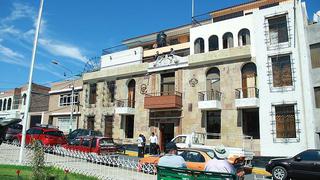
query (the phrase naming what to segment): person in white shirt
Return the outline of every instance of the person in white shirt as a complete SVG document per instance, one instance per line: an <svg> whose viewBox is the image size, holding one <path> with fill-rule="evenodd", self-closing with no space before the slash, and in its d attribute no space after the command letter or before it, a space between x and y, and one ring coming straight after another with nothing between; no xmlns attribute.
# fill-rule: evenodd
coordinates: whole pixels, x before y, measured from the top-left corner
<svg viewBox="0 0 320 180"><path fill-rule="evenodd" d="M139 136L137 140L138 144L138 157L139 157L143 158L144 156L144 142L142 136L142 134L139 134Z"/></svg>
<svg viewBox="0 0 320 180"><path fill-rule="evenodd" d="M153 131L152 134L149 139L150 141L150 154L153 155L157 154L157 147L156 149L158 142L158 141L157 137Z"/></svg>
<svg viewBox="0 0 320 180"><path fill-rule="evenodd" d="M230 164L227 160L228 156L228 152L227 151L222 144L221 146L217 146L214 148L215 156L216 157L209 161L208 161L205 167L205 171L217 172L235 174L236 172L236 171L232 164Z"/></svg>

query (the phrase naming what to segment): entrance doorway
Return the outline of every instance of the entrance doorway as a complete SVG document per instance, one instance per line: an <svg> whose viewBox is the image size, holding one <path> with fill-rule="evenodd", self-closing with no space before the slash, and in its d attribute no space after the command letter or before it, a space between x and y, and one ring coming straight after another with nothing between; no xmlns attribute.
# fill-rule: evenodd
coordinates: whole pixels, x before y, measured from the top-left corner
<svg viewBox="0 0 320 180"><path fill-rule="evenodd" d="M163 151L165 150L165 145L169 142L174 138L174 123L160 123L160 150Z"/></svg>
<svg viewBox="0 0 320 180"><path fill-rule="evenodd" d="M259 109L257 108L253 109L243 109L242 112L242 118L243 124L242 126L243 134L250 136L251 136L255 139L260 139L259 122Z"/></svg>
<svg viewBox="0 0 320 180"><path fill-rule="evenodd" d="M112 137L113 121L113 116L105 116L105 123L104 136L107 137Z"/></svg>

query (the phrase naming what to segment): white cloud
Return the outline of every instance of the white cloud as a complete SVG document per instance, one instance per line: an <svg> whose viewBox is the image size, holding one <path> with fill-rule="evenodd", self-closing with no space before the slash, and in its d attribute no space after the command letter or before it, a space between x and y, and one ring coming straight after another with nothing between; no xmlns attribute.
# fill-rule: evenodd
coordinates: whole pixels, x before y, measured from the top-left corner
<svg viewBox="0 0 320 180"><path fill-rule="evenodd" d="M9 58L23 58L25 57L21 54L12 50L12 49L6 47L0 44L0 54L1 54Z"/></svg>
<svg viewBox="0 0 320 180"><path fill-rule="evenodd" d="M3 23L11 22L22 18L29 18L33 19L35 17L35 13L34 8L25 4L19 3L13 3L13 10L12 10L10 15L0 21Z"/></svg>
<svg viewBox="0 0 320 180"><path fill-rule="evenodd" d="M85 63L86 61L87 63L87 58L82 54L80 48L77 47L73 45L67 44L63 42L59 42L48 39L39 39L39 42L42 47L47 51L54 55L66 57L78 60Z"/></svg>

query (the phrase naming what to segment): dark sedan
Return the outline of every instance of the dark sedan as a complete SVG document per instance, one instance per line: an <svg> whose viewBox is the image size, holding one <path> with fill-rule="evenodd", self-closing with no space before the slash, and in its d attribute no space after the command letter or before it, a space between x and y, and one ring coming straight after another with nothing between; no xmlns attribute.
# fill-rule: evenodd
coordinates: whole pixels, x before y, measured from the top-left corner
<svg viewBox="0 0 320 180"><path fill-rule="evenodd" d="M291 178L298 179L315 179L319 180L320 178L320 149L311 149L302 152L291 158L278 158L270 160L266 166L266 171L270 172L275 180L283 180Z"/></svg>

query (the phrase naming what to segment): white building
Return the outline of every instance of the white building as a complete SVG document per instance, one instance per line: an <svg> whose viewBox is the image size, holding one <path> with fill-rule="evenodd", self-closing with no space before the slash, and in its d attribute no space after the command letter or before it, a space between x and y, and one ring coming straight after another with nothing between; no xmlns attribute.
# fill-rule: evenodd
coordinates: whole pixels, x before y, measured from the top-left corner
<svg viewBox="0 0 320 180"><path fill-rule="evenodd" d="M260 5L258 3L268 2L261 0L238 6L225 12L222 11L212 12L213 22L208 24L191 28L190 33L190 44L191 55L197 53L202 46L204 47L204 53L209 53L209 38L216 34L221 50L226 46L237 47L242 45L246 41L251 41L251 52L252 62L256 63L257 75L252 85L258 88L259 92L258 101L254 101L250 98L238 103L238 109L244 109L250 107L252 103L259 107L260 143L260 152L262 156L283 156L292 155L309 148L319 148L320 146L318 134L320 119L315 117L320 110L315 107L314 95L307 29L308 23L305 3L298 2L296 3L292 0L283 1L279 0L272 4ZM203 38L204 45L200 45L197 40ZM320 77L319 71L313 73L313 76ZM215 14L219 14L220 18L215 19ZM240 36L241 32L248 32ZM221 13L227 13L223 17Z"/></svg>

